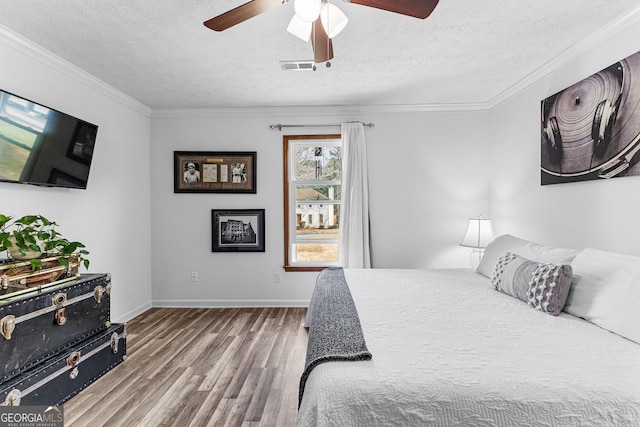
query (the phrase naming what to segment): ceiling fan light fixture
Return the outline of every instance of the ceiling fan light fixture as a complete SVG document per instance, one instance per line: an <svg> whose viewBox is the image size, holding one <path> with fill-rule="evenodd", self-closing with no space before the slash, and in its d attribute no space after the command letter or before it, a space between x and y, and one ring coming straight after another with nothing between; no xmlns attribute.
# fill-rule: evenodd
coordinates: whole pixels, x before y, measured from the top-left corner
<svg viewBox="0 0 640 427"><path fill-rule="evenodd" d="M346 26L348 22L347 16L336 6L328 2L326 2L322 7L320 11L320 16L322 24L329 38L332 38L338 35Z"/></svg>
<svg viewBox="0 0 640 427"><path fill-rule="evenodd" d="M318 18L322 4L322 0L294 0L294 10L299 19L305 22L310 23L314 22Z"/></svg>
<svg viewBox="0 0 640 427"><path fill-rule="evenodd" d="M311 34L312 26L312 22L305 22L300 19L297 15L294 15L288 24L287 31L297 37L306 42L309 42Z"/></svg>

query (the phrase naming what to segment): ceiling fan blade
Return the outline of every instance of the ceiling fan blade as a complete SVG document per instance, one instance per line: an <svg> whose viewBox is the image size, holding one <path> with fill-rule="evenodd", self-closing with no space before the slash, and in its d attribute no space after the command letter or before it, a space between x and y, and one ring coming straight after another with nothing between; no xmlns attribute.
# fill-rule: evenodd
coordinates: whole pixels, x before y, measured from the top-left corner
<svg viewBox="0 0 640 427"><path fill-rule="evenodd" d="M283 4L285 0L253 0L215 17L212 18L204 22L204 25L209 28L216 31L223 31L235 25L245 21L262 13L277 7Z"/></svg>
<svg viewBox="0 0 640 427"><path fill-rule="evenodd" d="M363 5L409 16L424 19L430 15L437 5L439 0L349 0L351 3Z"/></svg>
<svg viewBox="0 0 640 427"><path fill-rule="evenodd" d="M321 22L320 17L317 20L313 22L311 34L311 39L314 55L314 63L321 63L333 59L333 52L332 41L328 36Z"/></svg>

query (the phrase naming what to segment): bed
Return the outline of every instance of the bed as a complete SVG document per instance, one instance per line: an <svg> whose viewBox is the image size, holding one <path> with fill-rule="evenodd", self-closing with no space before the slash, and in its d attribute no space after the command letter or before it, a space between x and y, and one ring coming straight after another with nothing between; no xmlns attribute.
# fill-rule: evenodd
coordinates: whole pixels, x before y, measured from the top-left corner
<svg viewBox="0 0 640 427"><path fill-rule="evenodd" d="M640 258L594 250L579 251L547 247L505 234L489 246L478 270L466 269L416 270L373 269L368 270L332 269L320 273L307 318L310 346L320 334L328 354L307 354L307 365L301 381L297 426L640 426ZM337 324L344 322L337 308L345 298L339 292L329 304L317 301L331 299L333 284L321 292L317 289L328 273L344 278L356 315L345 330ZM329 348L343 341L352 342L342 357ZM543 296L521 295L522 288L537 288L544 283ZM527 277L539 275L533 286L521 282L523 271ZM321 321L323 305L331 320ZM552 266L545 278L544 266Z"/></svg>

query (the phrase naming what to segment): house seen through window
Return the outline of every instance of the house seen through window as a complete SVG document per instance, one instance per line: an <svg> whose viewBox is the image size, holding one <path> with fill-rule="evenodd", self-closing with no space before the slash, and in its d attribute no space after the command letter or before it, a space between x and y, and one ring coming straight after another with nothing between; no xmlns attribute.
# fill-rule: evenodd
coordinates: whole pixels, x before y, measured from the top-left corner
<svg viewBox="0 0 640 427"><path fill-rule="evenodd" d="M315 271L330 266L337 265L341 199L342 155L340 135L333 135L294 135L284 136L284 150L285 172L284 186L285 200L284 206L285 226L285 270Z"/></svg>

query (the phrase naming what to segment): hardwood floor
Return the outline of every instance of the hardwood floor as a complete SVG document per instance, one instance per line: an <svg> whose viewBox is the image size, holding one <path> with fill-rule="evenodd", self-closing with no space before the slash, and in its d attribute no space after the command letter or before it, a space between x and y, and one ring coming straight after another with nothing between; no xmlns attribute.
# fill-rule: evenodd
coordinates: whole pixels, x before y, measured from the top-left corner
<svg viewBox="0 0 640 427"><path fill-rule="evenodd" d="M177 309L157 308L148 311L127 323L127 360L108 373L64 405L66 427L129 426L133 427L186 426L293 426L297 410L297 399L299 380L303 370L306 352L307 332L301 325L307 308L279 308Z"/></svg>

